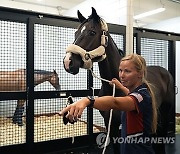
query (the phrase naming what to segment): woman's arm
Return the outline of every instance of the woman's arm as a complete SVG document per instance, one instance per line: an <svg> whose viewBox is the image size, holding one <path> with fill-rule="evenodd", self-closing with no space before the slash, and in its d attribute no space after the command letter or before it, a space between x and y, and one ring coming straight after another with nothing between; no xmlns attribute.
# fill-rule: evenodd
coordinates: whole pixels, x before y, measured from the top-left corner
<svg viewBox="0 0 180 154"><path fill-rule="evenodd" d="M133 98L129 97L131 96L120 97L106 96L102 96L104 97L99 97L95 98L95 100L93 108L95 108L103 111L113 109L126 111L130 111L135 110L135 104ZM62 110L59 114L62 115L66 112L68 112L67 116L66 117L70 119L72 121L76 120L81 117L82 113L86 107L90 104L90 100L88 98L84 98L68 106Z"/></svg>
<svg viewBox="0 0 180 154"><path fill-rule="evenodd" d="M104 97L99 97L95 99L94 106L92 107L103 111L104 111L112 109L120 110L125 111L130 111L135 109L135 106L134 101L131 96L120 97L106 96L102 96Z"/></svg>

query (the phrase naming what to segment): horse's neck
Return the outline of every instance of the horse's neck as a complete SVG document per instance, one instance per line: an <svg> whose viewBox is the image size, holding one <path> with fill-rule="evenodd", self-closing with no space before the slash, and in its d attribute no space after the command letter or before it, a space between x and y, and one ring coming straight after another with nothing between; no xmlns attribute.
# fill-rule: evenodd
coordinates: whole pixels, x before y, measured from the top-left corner
<svg viewBox="0 0 180 154"><path fill-rule="evenodd" d="M38 74L34 74L34 86L35 86L42 83L46 81L49 81L50 75Z"/></svg>
<svg viewBox="0 0 180 154"><path fill-rule="evenodd" d="M106 59L101 62L98 63L99 67L100 76L105 79L110 80L112 80L112 78L119 78L119 66L120 58L121 58L117 47L113 40L112 39L111 37L109 40L108 46L106 48L106 55L107 55ZM112 88L109 84L109 83L102 82L102 86L101 93L103 93L99 95L111 95L112 93Z"/></svg>
<svg viewBox="0 0 180 154"><path fill-rule="evenodd" d="M99 70L101 77L107 79L107 80L111 80L113 78L118 78L119 76L119 66L120 58L121 58L117 47L115 43L114 42L110 36L108 47L107 45L106 50L106 54L107 56L105 60L101 62L99 62Z"/></svg>

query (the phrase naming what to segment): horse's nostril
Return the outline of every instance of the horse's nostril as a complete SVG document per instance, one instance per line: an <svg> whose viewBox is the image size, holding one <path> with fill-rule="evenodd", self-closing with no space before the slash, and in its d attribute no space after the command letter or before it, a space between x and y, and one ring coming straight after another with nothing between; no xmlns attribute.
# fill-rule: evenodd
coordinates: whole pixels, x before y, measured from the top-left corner
<svg viewBox="0 0 180 154"><path fill-rule="evenodd" d="M70 67L69 72L70 73L74 75L78 74L79 72L79 68Z"/></svg>
<svg viewBox="0 0 180 154"><path fill-rule="evenodd" d="M79 71L79 69L77 68L73 68L75 67L70 66L68 69L64 67L66 71L67 72L71 74L76 75Z"/></svg>

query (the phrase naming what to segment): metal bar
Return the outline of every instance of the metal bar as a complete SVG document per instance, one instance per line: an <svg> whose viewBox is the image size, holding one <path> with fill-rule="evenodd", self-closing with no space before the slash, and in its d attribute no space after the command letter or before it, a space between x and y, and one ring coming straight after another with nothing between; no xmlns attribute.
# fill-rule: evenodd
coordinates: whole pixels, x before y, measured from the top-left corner
<svg viewBox="0 0 180 154"><path fill-rule="evenodd" d="M27 120L26 127L26 141L28 146L27 149L29 153L34 153L34 147L33 149L34 143L34 24L33 19L29 18L27 25L27 80L26 78L27 84L27 94L26 109L27 117L26 115Z"/></svg>

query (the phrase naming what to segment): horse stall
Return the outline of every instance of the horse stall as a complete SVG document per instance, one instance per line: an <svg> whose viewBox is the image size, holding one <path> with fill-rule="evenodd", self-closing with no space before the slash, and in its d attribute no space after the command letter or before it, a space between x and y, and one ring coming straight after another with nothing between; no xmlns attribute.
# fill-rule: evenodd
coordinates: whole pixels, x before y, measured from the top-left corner
<svg viewBox="0 0 180 154"><path fill-rule="evenodd" d="M101 86L101 81L93 77L89 71L81 68L77 75L71 75L64 70L63 59L66 53L66 47L74 41L74 34L79 24L78 19L51 15L6 8L0 8L0 62L0 145L0 150L3 154L19 152L24 153L64 153L80 151L85 153L90 151L96 147L95 152L103 150L97 147L96 138L98 134L106 131L103 118L96 109L87 108L80 120L73 124L69 123L64 123L63 118L58 115L58 112L67 105L69 96L75 101L82 97L89 95L93 95L97 96ZM144 56L148 65L157 65L168 69L175 79L175 51L174 42L179 39L180 41L180 36L176 34L171 34L164 32L135 28L134 31L134 51ZM125 51L125 26L116 25L112 24L108 24L111 36L120 50ZM175 131L175 123L173 117L169 129L169 134L174 135ZM96 63L93 67L93 72L99 77L98 65Z"/></svg>

